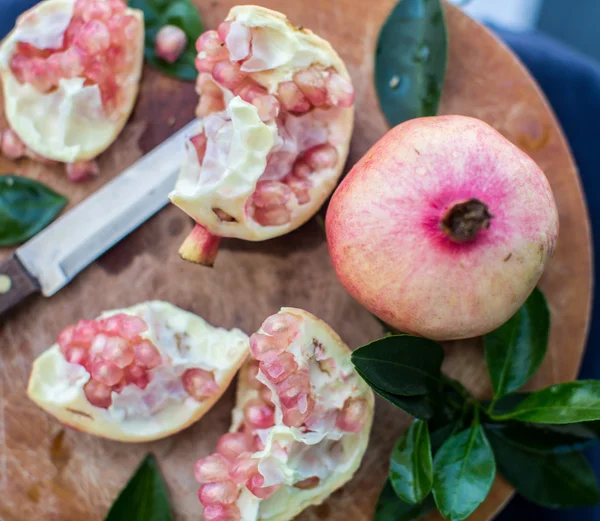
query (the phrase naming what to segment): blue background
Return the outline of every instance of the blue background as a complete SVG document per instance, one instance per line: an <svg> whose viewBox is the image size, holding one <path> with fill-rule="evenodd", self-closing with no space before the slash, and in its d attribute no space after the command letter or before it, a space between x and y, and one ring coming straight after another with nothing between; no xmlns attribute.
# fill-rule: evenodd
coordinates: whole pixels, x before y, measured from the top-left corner
<svg viewBox="0 0 600 521"><path fill-rule="evenodd" d="M536 33L528 34L515 34L497 29L498 34L512 48L534 75L551 103L564 129L578 164L592 220L595 258L599 258L600 230L600 66L595 62L547 37ZM600 521L600 507L551 511L536 506L517 496L497 518L500 521L526 521L542 519L546 521ZM600 352L597 347L600 339L600 306L594 306L589 341L579 378L600 378ZM11 29L18 14L38 2L30 0L0 0L0 39ZM587 451L597 473L600 474L600 447ZM597 268L594 280L600 280Z"/></svg>

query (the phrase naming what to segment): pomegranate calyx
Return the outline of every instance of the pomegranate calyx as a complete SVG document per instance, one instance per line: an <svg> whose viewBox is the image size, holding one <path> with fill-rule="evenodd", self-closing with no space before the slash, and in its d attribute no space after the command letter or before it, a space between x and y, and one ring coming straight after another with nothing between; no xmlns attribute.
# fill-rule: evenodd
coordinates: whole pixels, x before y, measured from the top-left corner
<svg viewBox="0 0 600 521"><path fill-rule="evenodd" d="M440 226L454 242L461 243L468 242L474 240L482 229L488 229L494 216L491 214L487 205L478 199L473 198L471 199L453 204L446 212L441 221Z"/></svg>
<svg viewBox="0 0 600 521"><path fill-rule="evenodd" d="M203 226L196 224L191 233L186 238L182 244L179 251L180 256L185 260L209 267L213 266L219 249L220 237L211 233Z"/></svg>

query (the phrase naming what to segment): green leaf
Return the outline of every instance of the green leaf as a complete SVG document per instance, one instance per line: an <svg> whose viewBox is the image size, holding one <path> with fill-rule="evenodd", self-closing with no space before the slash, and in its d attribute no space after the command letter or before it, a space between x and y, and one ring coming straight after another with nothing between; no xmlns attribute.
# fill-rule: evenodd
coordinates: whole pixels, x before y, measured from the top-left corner
<svg viewBox="0 0 600 521"><path fill-rule="evenodd" d="M436 115L439 104L445 77L447 54L447 37L443 11L440 0L401 0L396 5L384 24L379 35L375 59L375 84L381 108L390 126L394 126L413 118Z"/></svg>
<svg viewBox="0 0 600 521"><path fill-rule="evenodd" d="M529 451L540 454L576 452L586 448L596 442L600 431L600 422L587 422L576 424L554 425L537 424L510 421L499 423L485 423L486 432L493 431L496 436L508 442L517 443Z"/></svg>
<svg viewBox="0 0 600 521"><path fill-rule="evenodd" d="M390 463L389 478L396 493L403 501L413 504L419 504L430 494L433 478L433 469L431 447L427 422L416 419L409 428L398 440L392 454Z"/></svg>
<svg viewBox="0 0 600 521"><path fill-rule="evenodd" d="M381 389L375 386L357 369L357 373L369 384L374 392L394 405L412 416L420 419L427 420L433 417L435 410L435 403L431 395L404 396L398 396Z"/></svg>
<svg viewBox="0 0 600 521"><path fill-rule="evenodd" d="M492 417L497 420L506 420L510 419L535 423L556 424L564 424L600 420L600 381L588 380L559 384L531 393L510 411L503 413L493 412Z"/></svg>
<svg viewBox="0 0 600 521"><path fill-rule="evenodd" d="M380 495L376 508L373 521L418 521L434 510L435 505L431 494L419 505L410 504L403 501L397 496L389 480L385 484Z"/></svg>
<svg viewBox="0 0 600 521"><path fill-rule="evenodd" d="M173 521L172 513L168 495L165 484L153 455L148 454L138 468L133 476L119 495L109 511L104 521Z"/></svg>
<svg viewBox="0 0 600 521"><path fill-rule="evenodd" d="M546 355L550 325L550 313L544 295L536 288L524 304L511 319L499 328L484 336L485 356L494 391L495 397L501 397L520 388L535 374Z"/></svg>
<svg viewBox="0 0 600 521"><path fill-rule="evenodd" d="M528 392L522 392L520 393L513 393L505 396L497 400L487 400L482 402L483 407L487 409L493 406L493 411L495 415L503 415L510 412L532 393Z"/></svg>
<svg viewBox="0 0 600 521"><path fill-rule="evenodd" d="M425 394L439 387L440 381L440 370L444 354L443 350L439 344L424 338L405 335L395 335L382 338L359 348L352 353L352 362L369 384L394 395L407 396L412 396Z"/></svg>
<svg viewBox="0 0 600 521"><path fill-rule="evenodd" d="M486 430L498 463L498 470L513 486L522 496L535 503L548 508L563 508L595 505L600 499L597 481L593 471L586 459L580 452L542 454L532 451L526 446L516 441L499 436L495 430Z"/></svg>
<svg viewBox="0 0 600 521"><path fill-rule="evenodd" d="M434 459L434 470L433 495L437 506L443 517L452 521L460 521L468 517L487 497L495 478L496 468L494 455L481 425L475 423L471 428L467 429L448 439L437 453Z"/></svg>
<svg viewBox="0 0 600 521"><path fill-rule="evenodd" d="M203 25L197 10L190 0L129 0L129 6L143 11L145 20L145 57L147 61L160 71L168 75L185 80L195 81L198 73L195 67L195 60L197 53L195 46L196 41L203 31ZM182 29L185 33L188 40L186 48L176 62L172 64L158 57L154 52L156 37L159 31L164 25L173 25Z"/></svg>
<svg viewBox="0 0 600 521"><path fill-rule="evenodd" d="M39 182L28 178L10 175L0 176L0 246L12 246L26 241L47 226L57 215L66 204L67 199Z"/></svg>

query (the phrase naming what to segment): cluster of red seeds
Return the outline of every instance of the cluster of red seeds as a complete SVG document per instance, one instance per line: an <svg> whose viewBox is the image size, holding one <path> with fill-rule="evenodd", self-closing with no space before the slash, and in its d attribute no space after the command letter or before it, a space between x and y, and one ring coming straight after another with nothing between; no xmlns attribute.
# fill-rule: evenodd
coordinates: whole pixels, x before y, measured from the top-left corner
<svg viewBox="0 0 600 521"><path fill-rule="evenodd" d="M270 94L247 73L241 70L242 64L252 57L252 30L237 23L236 49L231 51L225 43L233 22L225 22L219 25L218 31L207 31L197 41L198 56L196 66L200 72L197 83L197 91L201 96L197 111L198 118L225 109L222 87L257 107L259 115L264 121L275 120L281 129L286 113L303 114L316 107L351 107L354 101L354 92L351 84L332 68L326 69L312 66L295 74L292 81L281 82L275 94ZM315 172L334 167L337 163L338 155L335 147L328 143L324 143L303 152L295 162L290 172L281 179L260 181L247 207L248 215L263 226L283 225L291 221L292 215L288 205L294 199L301 205L308 203L313 182L311 177ZM191 138L201 164L205 155L207 140L203 133Z"/></svg>
<svg viewBox="0 0 600 521"><path fill-rule="evenodd" d="M139 24L135 17L126 13L126 3L122 0L76 0L73 16L64 35L62 47L55 49L40 49L28 43L18 42L10 63L11 71L20 82L29 83L42 92L49 92L58 87L60 78L84 77L87 85L97 84L100 88L103 104L109 114L118 106L120 91L119 82L130 72L133 59L129 42L134 39L139 28ZM28 16L37 16L34 11Z"/></svg>
<svg viewBox="0 0 600 521"><path fill-rule="evenodd" d="M235 503L243 486L260 499L269 498L281 485L264 486L264 478L258 470L258 460L252 457L252 453L264 449L256 430L265 429L274 426L274 407L269 388L256 379L259 370L274 384L282 407L284 424L308 430L317 412L307 368L300 368L293 355L287 349L299 333L300 320L286 312L270 316L262 325L262 332L251 336L250 347L254 360L248 365L246 376L249 387L258 391L258 397L247 402L244 407L244 422L239 432L225 434L219 440L216 453L197 461L195 468L195 476L200 485L199 498L204 507L204 518L208 521L240 521L240 510ZM343 408L336 412L336 426L347 432L360 432L369 409L365 399L354 398L346 401ZM314 475L293 485L297 488L306 489L317 487L320 480Z"/></svg>
<svg viewBox="0 0 600 521"><path fill-rule="evenodd" d="M91 404L98 407L107 408L112 404L112 392L120 393L124 387L132 384L144 390L149 384L152 370L165 362L160 353L152 342L139 336L148 329L145 321L138 317L125 314L118 314L98 320L83 320L64 329L57 337L60 351L68 362L81 365L90 373L90 379L84 387L84 393ZM181 377L184 388L193 397L200 400L216 394L218 389L212 373L198 368L186 370Z"/></svg>

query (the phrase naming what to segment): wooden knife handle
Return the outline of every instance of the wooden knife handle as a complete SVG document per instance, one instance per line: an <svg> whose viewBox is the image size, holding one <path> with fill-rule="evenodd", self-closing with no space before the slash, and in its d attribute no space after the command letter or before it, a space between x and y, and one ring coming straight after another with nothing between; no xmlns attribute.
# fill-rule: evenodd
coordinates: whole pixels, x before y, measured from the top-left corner
<svg viewBox="0 0 600 521"><path fill-rule="evenodd" d="M0 262L0 315L15 306L24 299L32 294L40 291L38 284L28 273L16 256L14 255Z"/></svg>

